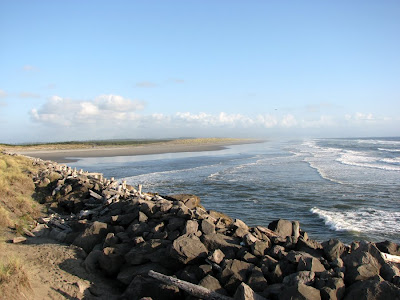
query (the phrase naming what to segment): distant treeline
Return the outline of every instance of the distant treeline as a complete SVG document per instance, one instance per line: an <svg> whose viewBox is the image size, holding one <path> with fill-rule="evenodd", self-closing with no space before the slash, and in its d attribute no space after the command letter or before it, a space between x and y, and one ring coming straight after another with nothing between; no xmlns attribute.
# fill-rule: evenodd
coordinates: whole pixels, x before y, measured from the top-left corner
<svg viewBox="0 0 400 300"><path fill-rule="evenodd" d="M175 139L143 139L141 140L104 140L82 141L69 141L61 142L39 143L35 143L13 144L0 144L0 146L10 146L8 147L17 146L25 147L40 146L47 146L66 145L70 145L93 146L113 146L136 145L156 143L167 142L174 140Z"/></svg>

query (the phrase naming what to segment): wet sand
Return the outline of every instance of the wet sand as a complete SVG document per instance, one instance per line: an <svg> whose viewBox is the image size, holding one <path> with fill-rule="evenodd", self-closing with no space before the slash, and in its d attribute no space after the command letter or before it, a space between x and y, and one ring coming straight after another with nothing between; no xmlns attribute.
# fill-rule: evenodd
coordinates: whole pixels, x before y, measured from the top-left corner
<svg viewBox="0 0 400 300"><path fill-rule="evenodd" d="M140 155L159 154L168 153L189 152L212 151L226 149L226 147L231 145L248 144L262 142L258 140L236 140L234 141L226 142L226 141L207 143L192 143L194 144L186 143L183 144L179 143L160 143L148 144L137 146L124 146L98 147L86 149L67 149L47 150L47 149L23 151L9 151L7 152L20 154L45 160L51 160L60 163L78 162L78 158L97 157L131 156Z"/></svg>

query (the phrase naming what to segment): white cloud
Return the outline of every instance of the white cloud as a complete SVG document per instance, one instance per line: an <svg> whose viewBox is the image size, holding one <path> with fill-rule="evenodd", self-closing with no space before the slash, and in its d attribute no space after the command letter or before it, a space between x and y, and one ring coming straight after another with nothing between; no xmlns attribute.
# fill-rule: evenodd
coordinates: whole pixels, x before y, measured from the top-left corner
<svg viewBox="0 0 400 300"><path fill-rule="evenodd" d="M298 122L294 116L290 114L286 115L285 115L280 122L281 126L285 127L287 128L296 126Z"/></svg>
<svg viewBox="0 0 400 300"><path fill-rule="evenodd" d="M261 125L266 128L272 128L277 126L278 124L278 122L277 117L270 115L258 115L255 122Z"/></svg>
<svg viewBox="0 0 400 300"><path fill-rule="evenodd" d="M77 126L83 123L96 123L100 126L109 125L110 123L137 119L136 111L142 109L145 105L141 102L135 101L116 95L102 95L91 101L79 101L53 96L49 98L43 106L38 109L31 109L31 115L32 119L37 122L54 124L66 126Z"/></svg>
<svg viewBox="0 0 400 300"><path fill-rule="evenodd" d="M7 96L7 94L4 90L0 89L0 98L6 98Z"/></svg>

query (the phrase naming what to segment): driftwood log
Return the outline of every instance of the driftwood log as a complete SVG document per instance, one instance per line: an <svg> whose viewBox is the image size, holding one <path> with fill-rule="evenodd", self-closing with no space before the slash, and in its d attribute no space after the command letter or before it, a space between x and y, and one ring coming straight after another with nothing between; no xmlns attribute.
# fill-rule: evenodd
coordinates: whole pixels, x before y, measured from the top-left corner
<svg viewBox="0 0 400 300"><path fill-rule="evenodd" d="M206 300L233 300L233 298L226 296L220 294L203 287L169 276L164 275L160 273L151 270L147 273L151 277L161 281L167 284L173 285L185 291L191 295Z"/></svg>
<svg viewBox="0 0 400 300"><path fill-rule="evenodd" d="M381 252L381 255L384 260L389 262L400 263L400 256L393 255Z"/></svg>

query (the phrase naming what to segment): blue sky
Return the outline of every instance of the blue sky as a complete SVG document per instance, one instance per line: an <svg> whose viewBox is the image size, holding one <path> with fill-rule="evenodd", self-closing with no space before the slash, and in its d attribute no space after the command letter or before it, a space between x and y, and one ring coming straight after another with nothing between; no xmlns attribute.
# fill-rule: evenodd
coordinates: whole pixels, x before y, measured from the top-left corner
<svg viewBox="0 0 400 300"><path fill-rule="evenodd" d="M400 122L400 1L394 1L112 1L2 1L0 6L0 143L120 138L157 138L191 136L259 137L263 138L282 137L399 136Z"/></svg>

